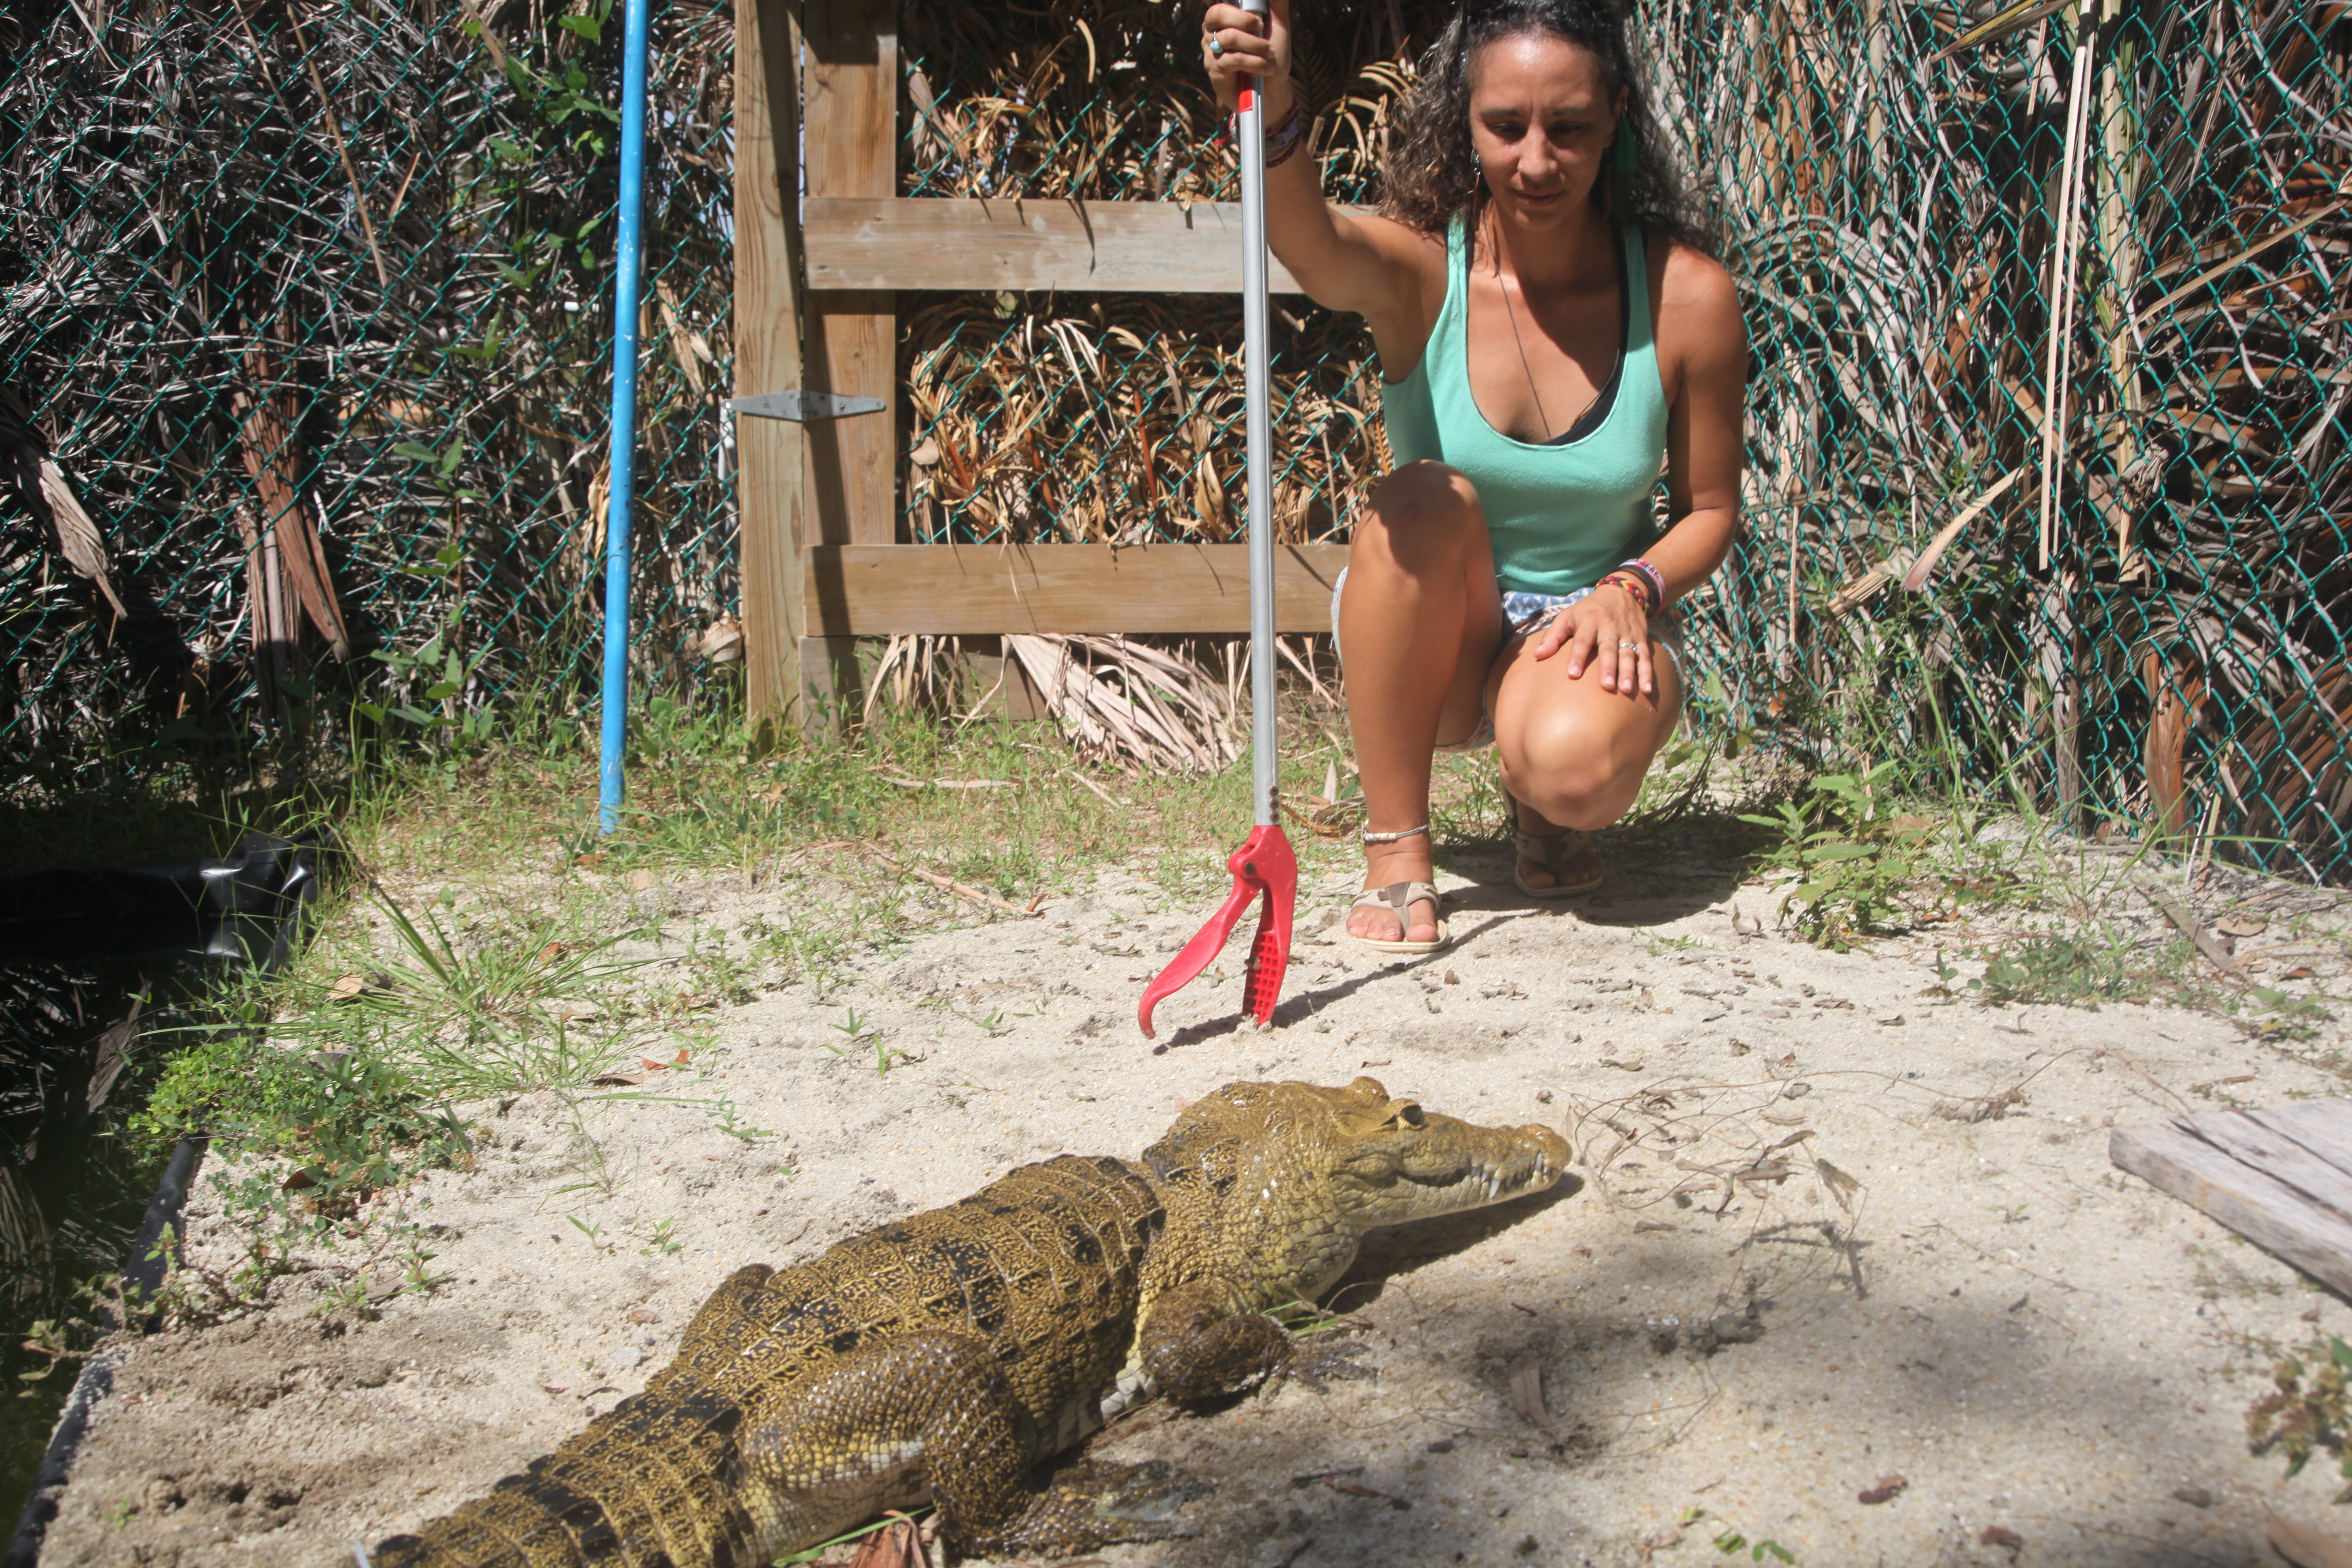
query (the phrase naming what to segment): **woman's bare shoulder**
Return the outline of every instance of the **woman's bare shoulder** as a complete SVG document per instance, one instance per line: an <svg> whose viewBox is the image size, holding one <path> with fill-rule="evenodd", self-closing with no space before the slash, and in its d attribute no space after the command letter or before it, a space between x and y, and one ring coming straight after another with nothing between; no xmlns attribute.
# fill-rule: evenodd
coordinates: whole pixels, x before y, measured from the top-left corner
<svg viewBox="0 0 2352 1568"><path fill-rule="evenodd" d="M1446 258L1446 243L1442 236L1431 235L1370 208L1340 208L1359 227L1365 239L1393 265L1411 266L1417 273L1433 274L1443 282Z"/></svg>
<svg viewBox="0 0 2352 1568"><path fill-rule="evenodd" d="M1649 235L1656 345L1670 394L1684 384L1685 370L1707 376L1744 376L1747 347L1743 314L1737 284L1729 271L1719 260L1696 247L1653 231Z"/></svg>
<svg viewBox="0 0 2352 1568"><path fill-rule="evenodd" d="M1653 255L1664 254L1654 266L1662 305L1676 314L1695 313L1705 320L1718 320L1727 310L1735 320L1739 310L1737 285L1725 264L1695 246L1664 236L1653 229L1648 235Z"/></svg>

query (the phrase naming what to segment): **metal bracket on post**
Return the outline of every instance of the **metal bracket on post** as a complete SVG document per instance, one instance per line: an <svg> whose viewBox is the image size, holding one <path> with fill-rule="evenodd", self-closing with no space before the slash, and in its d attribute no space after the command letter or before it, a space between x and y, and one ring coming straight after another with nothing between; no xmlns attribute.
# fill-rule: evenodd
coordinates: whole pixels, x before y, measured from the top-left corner
<svg viewBox="0 0 2352 1568"><path fill-rule="evenodd" d="M882 399L797 389L731 399L727 405L731 414L782 419L800 423L844 417L883 411L887 405Z"/></svg>

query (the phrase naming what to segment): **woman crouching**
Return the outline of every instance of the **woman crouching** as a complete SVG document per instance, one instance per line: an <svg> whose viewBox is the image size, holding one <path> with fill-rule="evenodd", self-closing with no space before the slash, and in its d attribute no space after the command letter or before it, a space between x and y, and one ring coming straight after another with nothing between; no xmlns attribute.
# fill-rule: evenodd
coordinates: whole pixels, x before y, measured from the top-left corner
<svg viewBox="0 0 2352 1568"><path fill-rule="evenodd" d="M1387 437L1399 465L1360 506L1333 612L1367 813L1367 880L1346 929L1384 952L1433 952L1445 941L1427 823L1433 752L1496 746L1516 830L1515 885L1532 898L1559 898L1597 888L1605 874L1591 836L1625 813L1683 710L1685 678L1671 605L1717 570L1736 521L1747 352L1738 298L1649 121L1619 12L1595 0L1469 0L1427 58L1391 142L1383 216L1342 214L1325 203L1291 81L1288 0L1274 0L1270 17L1216 4L1204 15L1203 59L1229 107L1244 75L1262 78L1268 129L1267 241L1311 299L1365 317L1379 352ZM1669 503L1661 531L1653 501L1663 468Z"/></svg>

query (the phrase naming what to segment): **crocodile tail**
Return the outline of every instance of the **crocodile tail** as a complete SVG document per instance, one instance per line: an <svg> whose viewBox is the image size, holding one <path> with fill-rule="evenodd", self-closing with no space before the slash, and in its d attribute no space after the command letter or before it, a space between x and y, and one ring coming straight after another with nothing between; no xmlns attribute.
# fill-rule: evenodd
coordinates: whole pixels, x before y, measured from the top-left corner
<svg viewBox="0 0 2352 1568"><path fill-rule="evenodd" d="M382 1542L368 1557L373 1568L581 1568L607 1563L640 1568L722 1568L748 1559L754 1527L736 1498L730 1474L734 1433L741 1419L740 1405L704 1389L687 1395L651 1392L625 1400L579 1435L447 1516Z"/></svg>

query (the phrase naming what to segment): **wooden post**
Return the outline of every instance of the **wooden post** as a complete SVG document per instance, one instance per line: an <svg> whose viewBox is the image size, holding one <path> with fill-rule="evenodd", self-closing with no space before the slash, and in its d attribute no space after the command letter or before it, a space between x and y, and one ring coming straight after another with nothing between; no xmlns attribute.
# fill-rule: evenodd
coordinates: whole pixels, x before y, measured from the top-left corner
<svg viewBox="0 0 2352 1568"><path fill-rule="evenodd" d="M798 228L798 0L736 0L734 312L736 393L753 396L803 386L801 258ZM804 632L803 578L805 479L803 427L792 422L748 416L737 421L741 602L746 640L747 700L751 713L776 718L788 717L802 690L800 643Z"/></svg>
<svg viewBox="0 0 2352 1568"><path fill-rule="evenodd" d="M2081 832L2084 789L2081 762L2081 638L2073 620L2071 598L2074 584L2072 574L2062 569L2045 587L2034 635L2041 647L2041 664L2051 689L2054 783L2058 820L2064 832Z"/></svg>
<svg viewBox="0 0 2352 1568"><path fill-rule="evenodd" d="M844 290L809 297L804 385L812 390L882 399L883 411L812 423L806 426L808 512L814 523L810 544L889 544L897 542L896 453L897 404L895 293L884 290ZM807 197L891 197L897 194L897 5L889 0L807 0L804 20L810 56L806 87L805 174ZM803 681L837 700L856 690L856 676L850 638L830 637L803 647Z"/></svg>
<svg viewBox="0 0 2352 1568"><path fill-rule="evenodd" d="M2168 658L2151 650L2143 657L2141 673L2151 700L2150 718L2143 746L2146 780L2158 836L2168 843L2181 839L2188 823L2184 762L2189 731L2199 719L2205 690L2191 670L2176 669Z"/></svg>

